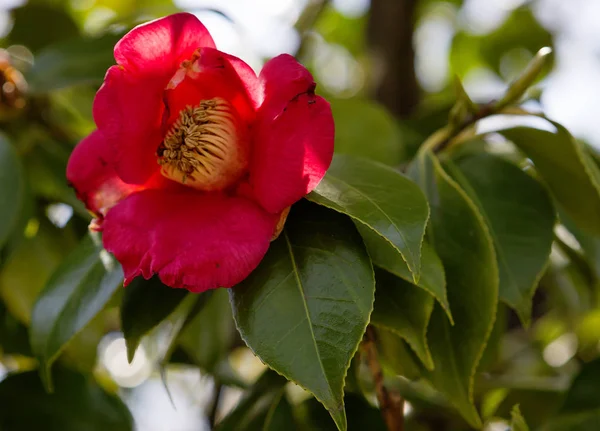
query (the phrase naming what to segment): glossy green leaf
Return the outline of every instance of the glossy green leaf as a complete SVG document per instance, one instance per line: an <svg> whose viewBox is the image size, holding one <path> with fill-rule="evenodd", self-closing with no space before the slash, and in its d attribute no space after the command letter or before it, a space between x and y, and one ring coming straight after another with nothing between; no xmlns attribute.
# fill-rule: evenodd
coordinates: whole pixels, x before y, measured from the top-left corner
<svg viewBox="0 0 600 431"><path fill-rule="evenodd" d="M394 247L386 240L369 228L362 224L357 222L356 226L360 233L366 246L373 263L377 266L409 282L413 283L413 277L406 263ZM421 277L416 285L423 289L433 296L447 312L448 316L452 321L451 313L449 308L446 291L446 283L444 271L442 264L434 249L427 242L423 242L421 253Z"/></svg>
<svg viewBox="0 0 600 431"><path fill-rule="evenodd" d="M448 298L454 318L453 327L441 308L435 306L428 328L427 338L435 369L424 373L438 390L445 394L469 423L475 427L481 427L481 420L473 404L473 383L476 370L484 351L494 324L498 295L498 272L492 241L484 221L477 208L464 191L449 177L433 154L428 152L420 154L412 171L424 188L431 206L431 217L428 235L443 263L446 275Z"/></svg>
<svg viewBox="0 0 600 431"><path fill-rule="evenodd" d="M184 350L201 369L213 374L215 369L228 352L232 344L235 327L226 289L216 289L204 306L189 323L180 335L178 341Z"/></svg>
<svg viewBox="0 0 600 431"><path fill-rule="evenodd" d="M185 289L174 289L163 284L155 275L150 280L146 280L142 277L137 277L126 287L121 306L121 326L126 341L128 360L131 362L142 337L170 315L186 297L190 293Z"/></svg>
<svg viewBox="0 0 600 431"><path fill-rule="evenodd" d="M80 244L61 264L51 277L38 298L33 309L30 331L30 340L33 352L40 362L42 377L48 388L52 387L49 370L52 364L70 340L84 328L107 304L123 280L123 274L120 265L113 259L90 237L86 237Z"/></svg>
<svg viewBox="0 0 600 431"><path fill-rule="evenodd" d="M53 394L46 393L39 379L38 373L34 371L11 375L0 383L0 429L8 431L30 431L34 430L55 431L133 431L133 420L127 408L120 399L105 392L91 378L58 367L52 374L57 385Z"/></svg>
<svg viewBox="0 0 600 431"><path fill-rule="evenodd" d="M279 240L274 241L261 264L244 282L230 290L230 298L237 326L245 342L261 360L276 371L313 393L329 411L340 430L346 430L346 418L343 403L343 389L346 372L362 338L373 307L375 283L371 263L360 237L351 220L343 215L304 201L294 206Z"/></svg>
<svg viewBox="0 0 600 431"><path fill-rule="evenodd" d="M391 114L375 102L369 100L347 99L342 99L331 102L332 110L336 125L335 148L336 153L363 157L392 166L398 165L403 159L400 130ZM370 143L365 146L365 142Z"/></svg>
<svg viewBox="0 0 600 431"><path fill-rule="evenodd" d="M550 122L556 129L556 133L524 127L520 127L499 131L516 145L534 162L537 171L548 186L552 194L576 225L593 234L600 234L600 169L595 163L584 144L574 139L568 131L558 123Z"/></svg>
<svg viewBox="0 0 600 431"><path fill-rule="evenodd" d="M511 426L510 431L529 431L529 428L522 415L520 411L519 405L515 405L511 412Z"/></svg>
<svg viewBox="0 0 600 431"><path fill-rule="evenodd" d="M312 201L348 215L372 229L392 244L406 262L413 276L413 281L418 282L421 271L421 246L429 214L427 201L417 185L398 172L386 166L364 159L355 158L350 156L339 155L335 157L326 175L319 185L307 198Z"/></svg>
<svg viewBox="0 0 600 431"><path fill-rule="evenodd" d="M371 323L388 329L405 339L428 369L433 369L433 364L426 338L427 328L434 304L434 298L428 293L414 285L383 270L378 270L376 274L376 289L374 309L371 318Z"/></svg>
<svg viewBox="0 0 600 431"><path fill-rule="evenodd" d="M0 248L4 245L16 224L24 202L25 187L20 159L9 141L2 135L0 135L0 236Z"/></svg>
<svg viewBox="0 0 600 431"><path fill-rule="evenodd" d="M107 34L98 38L78 38L55 44L44 49L36 56L36 61L27 75L28 82L33 93L43 93L75 85L92 84L98 85L102 83L107 69L115 63L113 51L116 42L121 38L123 34Z"/></svg>
<svg viewBox="0 0 600 431"><path fill-rule="evenodd" d="M500 299L516 311L524 325L528 326L531 316L532 298L542 274L548 262L553 240L553 230L556 217L552 202L544 187L533 178L514 165L495 156L484 154L461 158L455 163L449 162L443 165L477 206L486 223L494 243L500 280L499 289Z"/></svg>

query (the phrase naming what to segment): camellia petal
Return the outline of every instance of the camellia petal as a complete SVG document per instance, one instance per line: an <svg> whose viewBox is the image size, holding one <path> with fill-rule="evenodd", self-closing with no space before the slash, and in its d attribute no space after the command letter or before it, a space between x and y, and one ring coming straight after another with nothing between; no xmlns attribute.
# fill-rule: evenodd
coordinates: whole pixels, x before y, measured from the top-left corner
<svg viewBox="0 0 600 431"><path fill-rule="evenodd" d="M88 209L99 216L104 213L122 199L134 191L136 187L124 183L117 175L114 169L114 154L100 131L94 131L74 148L68 163L66 175L69 182L74 188L79 199L83 201Z"/></svg>
<svg viewBox="0 0 600 431"><path fill-rule="evenodd" d="M177 192L168 192L161 190L147 190L133 194L113 208L108 214L103 225L103 239L106 249L114 254L123 267L127 283L140 274L147 279L157 273L163 282L172 287L180 287L196 292L218 287L230 287L242 281L260 262L267 250L278 219L267 213L254 203L244 198L226 196L222 194L200 194L191 189Z"/></svg>
<svg viewBox="0 0 600 431"><path fill-rule="evenodd" d="M104 84L98 92L94 102L94 118L97 124L113 147L114 151L118 153L116 167L117 172L123 181L133 184L142 184L159 169L156 163L155 152L162 139L160 126L164 109L162 97L164 89L183 61L191 58L196 50L203 47L215 47L212 38L204 26L194 15L187 13L178 13L136 27L123 37L115 47L114 53L118 66L113 66L108 70Z"/></svg>
<svg viewBox="0 0 600 431"><path fill-rule="evenodd" d="M113 66L107 72L104 83L96 95L93 110L95 122L111 146L115 156L115 168L117 173L123 181L132 184L144 184L159 168L156 161L156 151L162 140L161 123L164 107L162 99L162 94L166 83L161 83L154 79L142 80L129 74L119 66Z"/></svg>
<svg viewBox="0 0 600 431"><path fill-rule="evenodd" d="M308 93L293 96L280 113L270 109L271 116L266 116L259 114L250 169L250 181L257 199L266 210L272 213L277 213L296 202L315 188L325 174L330 165L333 156L334 142L334 123L329 103L321 97Z"/></svg>
<svg viewBox="0 0 600 431"><path fill-rule="evenodd" d="M194 15L187 13L178 13L137 26L124 36L116 45L114 51L115 59L127 72L144 76L160 77L164 80L168 81L181 62L190 58L197 49L203 47L215 47L214 41L206 28Z"/></svg>
<svg viewBox="0 0 600 431"><path fill-rule="evenodd" d="M179 112L189 106L196 106L203 100L213 99L217 97L225 99L236 109L240 116L247 124L254 120L258 83L258 79L250 67L241 60L212 48L202 48L194 55L189 63L185 63L174 75L169 83L165 92L165 102L170 116L166 124L170 124L179 117Z"/></svg>
<svg viewBox="0 0 600 431"><path fill-rule="evenodd" d="M261 102L262 106L262 111L273 110L280 112L287 104L294 97L301 93L314 92L316 84L310 72L292 56L288 54L282 54L266 62L260 73L259 78L262 94ZM266 114L272 116L274 114Z"/></svg>

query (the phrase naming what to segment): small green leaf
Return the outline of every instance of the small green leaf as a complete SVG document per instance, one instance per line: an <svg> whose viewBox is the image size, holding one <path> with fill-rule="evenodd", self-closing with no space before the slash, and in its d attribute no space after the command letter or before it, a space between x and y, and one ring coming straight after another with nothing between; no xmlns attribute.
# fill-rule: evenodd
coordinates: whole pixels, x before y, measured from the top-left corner
<svg viewBox="0 0 600 431"><path fill-rule="evenodd" d="M266 370L254 384L244 395L233 410L224 418L219 422L216 428L217 431L242 431L247 430L258 420L263 422L270 406L279 399L282 390L287 382L284 378L271 370Z"/></svg>
<svg viewBox="0 0 600 431"><path fill-rule="evenodd" d="M574 139L568 131L558 123L550 122L556 129L556 133L524 127L520 127L499 131L507 138L520 148L533 162L537 171L548 186L554 197L577 225L591 233L600 235L600 169L595 163L584 144Z"/></svg>
<svg viewBox="0 0 600 431"><path fill-rule="evenodd" d="M320 206L303 201L294 207L279 239L273 242L262 263L244 282L230 290L230 298L237 326L245 342L261 360L273 369L313 393L329 411L340 430L346 431L346 418L343 402L343 389L346 372L362 338L373 307L375 283L372 266L359 234L350 219Z"/></svg>
<svg viewBox="0 0 600 431"><path fill-rule="evenodd" d="M413 283L413 277L406 263L394 247L386 240L372 230L357 221L356 226L360 233L366 246L373 263L377 266L409 282ZM442 264L434 249L427 242L423 242L421 253L421 277L416 285L423 289L435 298L446 311L452 323L452 318L448 303L446 291L446 283L444 271Z"/></svg>
<svg viewBox="0 0 600 431"><path fill-rule="evenodd" d="M0 193L0 248L4 245L16 224L24 202L25 187L20 159L9 141L2 135L0 135L0 186L2 187Z"/></svg>
<svg viewBox="0 0 600 431"><path fill-rule="evenodd" d="M510 431L529 431L529 428L522 415L520 411L519 405L515 405L511 412L511 426Z"/></svg>
<svg viewBox="0 0 600 431"><path fill-rule="evenodd" d="M455 164L448 162L444 166L477 206L487 225L494 243L500 279L500 299L516 311L524 325L528 326L531 316L532 298L544 270L548 262L553 240L553 230L556 217L552 202L543 186L534 179L512 164L497 157L485 153L459 159Z"/></svg>
<svg viewBox="0 0 600 431"><path fill-rule="evenodd" d="M142 337L170 315L186 297L189 292L185 289L170 288L162 283L156 275L149 280L145 280L141 277L137 277L125 289L121 306L121 324L126 342L128 359L131 362Z"/></svg>
<svg viewBox="0 0 600 431"><path fill-rule="evenodd" d="M203 308L189 323L180 335L178 341L184 350L202 370L213 374L216 368L228 352L233 340L235 325L233 319L226 289L216 289Z"/></svg>
<svg viewBox="0 0 600 431"><path fill-rule="evenodd" d="M418 186L398 172L389 167L369 160L340 155L335 157L326 175L319 185L307 198L312 201L348 215L372 229L392 244L406 262L413 276L413 281L418 282L421 270L421 246L429 214L428 204Z"/></svg>
<svg viewBox="0 0 600 431"><path fill-rule="evenodd" d="M435 307L429 323L427 338L435 369L424 373L438 390L446 395L468 422L475 427L481 427L481 421L473 402L473 383L476 370L485 348L494 324L498 297L498 271L492 241L478 209L463 190L448 176L434 155L428 151L420 154L412 171L426 192L431 206L431 218L428 235L445 268L449 304L454 316L454 326L451 326L441 307Z"/></svg>
<svg viewBox="0 0 600 431"><path fill-rule="evenodd" d="M421 378L421 371L422 367L419 362L419 360L413 352L407 342L396 333L383 327L378 326L376 332L377 338L376 338L378 357L384 371L405 377L410 380L417 380Z"/></svg>
<svg viewBox="0 0 600 431"><path fill-rule="evenodd" d="M102 83L107 69L115 63L113 51L116 42L121 38L123 34L107 34L98 38L77 38L51 45L40 51L33 66L27 75L28 83L32 92L36 94L44 93L72 86L86 84L93 84L97 85Z"/></svg>
<svg viewBox="0 0 600 431"><path fill-rule="evenodd" d="M542 427L542 431L596 431L600 425L600 387L598 383L600 380L600 359L596 359L588 363L584 364L579 373L572 382L558 416L549 420L547 425Z"/></svg>
<svg viewBox="0 0 600 431"><path fill-rule="evenodd" d="M57 383L53 394L46 393L40 382L37 372L33 371L10 375L0 383L0 429L15 431L43 430L48 431L133 431L133 420L129 411L120 399L103 391L91 378L57 367L52 374Z"/></svg>
<svg viewBox="0 0 600 431"><path fill-rule="evenodd" d="M272 404L267 413L262 429L262 431L277 431L284 430L293 431L298 429L293 412L292 407L285 394L285 390L283 388L279 394L278 398Z"/></svg>
<svg viewBox="0 0 600 431"><path fill-rule="evenodd" d="M416 286L385 271L380 270L376 272L376 289L374 309L371 318L371 323L388 329L405 339L428 369L433 369L433 362L428 348L426 336L427 328L434 304L434 298L429 294Z"/></svg>
<svg viewBox="0 0 600 431"><path fill-rule="evenodd" d="M52 387L50 369L51 365L66 346L107 304L123 280L123 275L120 265L113 259L90 237L85 237L80 244L60 265L50 278L34 305L30 330L30 340L33 352L40 362L42 379L50 391Z"/></svg>

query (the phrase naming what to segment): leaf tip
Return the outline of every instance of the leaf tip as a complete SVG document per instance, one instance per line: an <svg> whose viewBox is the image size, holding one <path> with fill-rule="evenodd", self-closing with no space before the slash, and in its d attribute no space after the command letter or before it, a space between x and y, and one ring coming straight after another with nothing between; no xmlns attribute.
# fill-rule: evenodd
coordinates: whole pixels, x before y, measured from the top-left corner
<svg viewBox="0 0 600 431"><path fill-rule="evenodd" d="M140 341L138 337L125 337L127 354L127 359L129 364L131 364L132 363L135 356L136 351Z"/></svg>

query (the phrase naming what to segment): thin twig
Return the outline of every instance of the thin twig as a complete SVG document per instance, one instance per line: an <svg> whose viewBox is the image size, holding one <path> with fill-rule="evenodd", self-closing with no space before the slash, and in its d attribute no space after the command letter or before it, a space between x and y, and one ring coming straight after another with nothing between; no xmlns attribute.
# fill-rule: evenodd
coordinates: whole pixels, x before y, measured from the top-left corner
<svg viewBox="0 0 600 431"><path fill-rule="evenodd" d="M223 385L219 380L215 380L215 384L214 389L210 411L208 418L210 426L210 429L214 429L216 422L216 417L218 412Z"/></svg>
<svg viewBox="0 0 600 431"><path fill-rule="evenodd" d="M295 28L298 32L300 36L300 42L295 54L295 58L303 58L310 32L313 28L321 15L325 10L331 0L311 0L308 4L301 15L298 19L295 25Z"/></svg>
<svg viewBox="0 0 600 431"><path fill-rule="evenodd" d="M370 324L367 328L363 342L363 349L366 354L367 363L373 379L381 412L386 424L388 431L404 431L404 400L399 394L389 391L384 384L383 373L378 358L376 343L376 332Z"/></svg>

